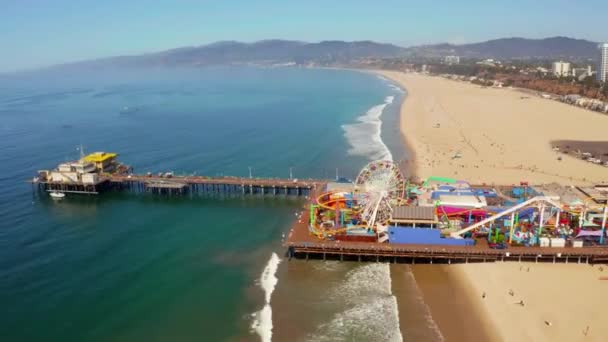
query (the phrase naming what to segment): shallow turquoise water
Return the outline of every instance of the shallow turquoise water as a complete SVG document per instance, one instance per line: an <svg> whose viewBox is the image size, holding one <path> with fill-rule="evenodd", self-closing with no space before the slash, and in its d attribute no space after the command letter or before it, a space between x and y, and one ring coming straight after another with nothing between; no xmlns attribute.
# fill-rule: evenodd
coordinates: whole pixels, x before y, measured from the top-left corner
<svg viewBox="0 0 608 342"><path fill-rule="evenodd" d="M342 127L384 101L387 95L401 96L384 81L374 76L353 72L332 70L227 68L84 72L64 75L50 72L0 77L0 246L0 335L5 341L30 340L92 341L119 340L237 340L248 335L252 312L261 309L263 294L256 283L272 251L280 251L280 240L302 202L294 199L271 199L169 198L115 192L94 198L70 196L60 203L35 194L26 182L38 171L79 156L76 147L82 144L87 151L100 150L120 152L120 159L141 173L172 170L177 173L246 176L250 165L255 176L288 177L291 166L295 177L334 177L337 167L341 176L353 178L369 157L345 153L351 148ZM399 143L394 129L385 134L395 136L388 145ZM397 111L397 105L390 105L386 111Z"/></svg>

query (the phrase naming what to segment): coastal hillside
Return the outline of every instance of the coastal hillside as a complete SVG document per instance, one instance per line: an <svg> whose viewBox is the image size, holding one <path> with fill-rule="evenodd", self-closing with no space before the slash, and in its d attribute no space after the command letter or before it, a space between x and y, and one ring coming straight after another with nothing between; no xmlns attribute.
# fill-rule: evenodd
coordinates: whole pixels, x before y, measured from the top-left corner
<svg viewBox="0 0 608 342"><path fill-rule="evenodd" d="M223 41L201 46L184 47L148 54L112 57L60 65L52 68L70 68L146 67L150 66L179 67L240 64L275 65L310 65L323 66L342 65L372 58L398 58L419 57L428 58L455 55L472 58L525 59L551 59L584 60L597 58L597 43L589 41L564 37L555 37L542 39L506 38L477 43L460 45L444 44L417 46L406 48L391 44L368 41L357 41L349 42L336 40L313 43L285 40L266 40L250 43L234 41Z"/></svg>
<svg viewBox="0 0 608 342"><path fill-rule="evenodd" d="M223 41L201 46L178 48L160 52L142 55L113 57L61 65L60 67L152 66L197 66L231 64L244 64L248 63L272 65L281 64L305 64L314 63L323 65L346 62L363 58L386 58L399 57L405 55L405 49L396 45L365 41L346 42L342 41L324 41L316 43L282 40L265 40L252 43L246 43L234 41Z"/></svg>
<svg viewBox="0 0 608 342"><path fill-rule="evenodd" d="M597 43L587 40L564 37L553 37L541 39L511 38L505 38L476 43L459 45L447 44L428 45L409 48L408 53L416 56L427 57L451 55L457 55L472 58L522 59L556 59L561 58L569 60L598 59L598 54Z"/></svg>

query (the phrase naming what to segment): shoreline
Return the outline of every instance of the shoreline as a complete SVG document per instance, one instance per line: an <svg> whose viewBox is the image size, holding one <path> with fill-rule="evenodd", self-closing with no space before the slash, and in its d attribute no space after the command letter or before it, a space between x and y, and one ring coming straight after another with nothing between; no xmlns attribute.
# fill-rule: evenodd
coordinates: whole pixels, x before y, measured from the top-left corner
<svg viewBox="0 0 608 342"><path fill-rule="evenodd" d="M605 133L608 128L608 117L587 110L540 98L522 97L518 90L485 88L470 84L424 75L382 70L371 71L388 79L407 90L407 101L402 102L400 127L406 149L413 152L412 157L414 174L419 177L440 176L462 179L478 184L517 184L523 180L532 184L544 184L554 182L569 185L585 185L606 182L606 168L573 158L557 158L561 155L552 150L551 142L557 140L606 141Z"/></svg>
<svg viewBox="0 0 608 342"><path fill-rule="evenodd" d="M397 301L398 314L402 336L409 339L426 338L431 335L437 340L458 341L462 340L499 341L498 335L492 333L492 329L463 329L464 323L478 327L486 327L491 326L492 322L488 321L482 309L474 302L470 291L465 291L468 285L467 280L461 273L456 273L446 267L439 265L428 265L414 266L409 269L411 280L404 279L408 270L405 265L393 265L390 269L392 284L392 292ZM416 166L417 162L417 155L413 145L403 130L406 123L403 113L406 109L407 99L411 97L411 92L401 83L385 74L382 70L361 70L364 72L381 76L398 86L404 93L400 104L398 121L401 142L408 157L406 163L401 168L404 173L414 179L419 178ZM453 318L456 311L459 317L469 317L467 322L454 322ZM412 305L417 311L417 315L407 315L412 311ZM456 296L442 296L447 291ZM410 330L414 326L425 326L423 328ZM451 292L455 288L460 290L458 294ZM416 296L420 296L420 300L416 301ZM420 314L427 318L422 320ZM418 319L413 321L412 316Z"/></svg>
<svg viewBox="0 0 608 342"><path fill-rule="evenodd" d="M490 174L496 182L517 184L521 180L530 180L533 184L555 182L570 184L587 184L605 181L606 168L569 156L559 160L550 143L559 140L582 141L606 141L601 131L608 128L608 119L584 109L538 99L522 101L516 90L494 89L490 90L440 79L391 71L375 70L370 71L390 80L406 91L401 106L399 122L404 147L410 157L409 167L417 177L427 177L432 175L453 177L476 182L491 182L483 177ZM438 327L445 341L476 340L491 341L512 340L533 341L600 340L608 331L600 322L601 312L592 304L608 300L605 284L597 280L603 268L576 264L548 265L497 262L489 264L411 265L411 271L432 320ZM398 279L401 272L392 267L393 292L397 299L403 336L409 336L404 325L412 294L399 288L404 283ZM453 163L444 162L455 145L471 158L463 158ZM522 124L527 124L528 128L542 128L538 136L531 136L529 140L519 138ZM521 164L534 159L535 164L530 168L511 168L504 160L513 163L519 155ZM477 165L480 158L485 160L484 165ZM585 178L576 178L577 173L584 174ZM441 129L432 128L440 121ZM443 173L457 169L454 173ZM587 131L578 128L589 127Z"/></svg>

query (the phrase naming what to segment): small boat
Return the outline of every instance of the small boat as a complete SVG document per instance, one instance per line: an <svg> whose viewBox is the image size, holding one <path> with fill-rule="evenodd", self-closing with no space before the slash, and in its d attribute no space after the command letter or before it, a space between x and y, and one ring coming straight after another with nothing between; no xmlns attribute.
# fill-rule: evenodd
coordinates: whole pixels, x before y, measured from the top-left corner
<svg viewBox="0 0 608 342"><path fill-rule="evenodd" d="M53 191L52 193L51 191L49 195L54 199L61 199L65 197L65 194L61 192Z"/></svg>
<svg viewBox="0 0 608 342"><path fill-rule="evenodd" d="M139 109L139 107L133 107L125 106L121 108L119 112L121 114L128 114L137 112Z"/></svg>

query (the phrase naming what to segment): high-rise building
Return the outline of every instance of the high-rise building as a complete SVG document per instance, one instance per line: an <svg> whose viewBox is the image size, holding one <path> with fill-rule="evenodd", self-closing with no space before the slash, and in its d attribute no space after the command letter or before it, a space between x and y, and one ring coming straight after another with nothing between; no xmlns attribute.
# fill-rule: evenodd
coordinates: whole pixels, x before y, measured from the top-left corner
<svg viewBox="0 0 608 342"><path fill-rule="evenodd" d="M559 61L553 63L553 70L554 75L559 76L557 77L568 76L570 73L570 63L561 61Z"/></svg>
<svg viewBox="0 0 608 342"><path fill-rule="evenodd" d="M603 44L599 44L598 48L600 49L600 62L598 66L597 73L597 77L598 81L607 82L608 76L608 43L601 43Z"/></svg>

